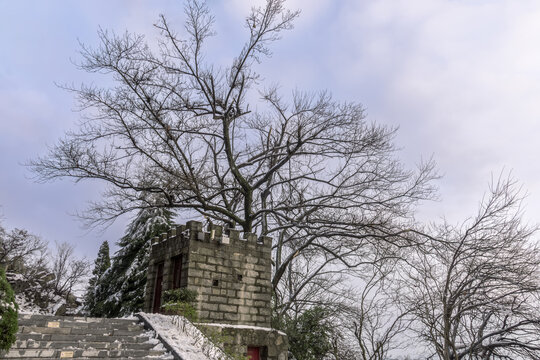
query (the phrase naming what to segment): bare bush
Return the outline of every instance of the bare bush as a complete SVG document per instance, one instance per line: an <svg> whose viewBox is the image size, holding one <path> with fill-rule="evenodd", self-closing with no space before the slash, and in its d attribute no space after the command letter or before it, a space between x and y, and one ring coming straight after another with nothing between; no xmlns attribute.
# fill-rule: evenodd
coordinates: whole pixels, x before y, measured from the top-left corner
<svg viewBox="0 0 540 360"><path fill-rule="evenodd" d="M0 265L9 271L15 269L19 271L43 268L45 262L44 255L47 249L47 243L37 236L30 233L26 230L18 229L14 229L8 232L0 225Z"/></svg>

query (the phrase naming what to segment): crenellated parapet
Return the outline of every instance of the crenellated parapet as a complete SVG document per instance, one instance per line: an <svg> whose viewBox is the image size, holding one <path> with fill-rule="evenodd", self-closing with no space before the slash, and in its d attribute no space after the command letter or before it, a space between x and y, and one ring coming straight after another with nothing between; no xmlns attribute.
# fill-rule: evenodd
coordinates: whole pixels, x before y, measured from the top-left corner
<svg viewBox="0 0 540 360"><path fill-rule="evenodd" d="M214 242L221 245L226 245L241 246L252 245L270 249L272 244L272 238L265 236L259 236L253 233L245 232L233 229L224 229L223 226L211 224L211 223L204 227L202 222L196 221L190 221L185 225L175 225L169 230L152 239L153 246L169 240L178 242L178 238L207 242Z"/></svg>

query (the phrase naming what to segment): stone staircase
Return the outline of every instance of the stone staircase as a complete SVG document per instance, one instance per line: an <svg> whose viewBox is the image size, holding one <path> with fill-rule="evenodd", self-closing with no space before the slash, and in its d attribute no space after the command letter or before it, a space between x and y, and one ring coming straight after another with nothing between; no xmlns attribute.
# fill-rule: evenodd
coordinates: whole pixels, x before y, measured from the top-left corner
<svg viewBox="0 0 540 360"><path fill-rule="evenodd" d="M145 330L142 323L135 319L111 319L42 315L25 315L19 315L19 329L16 342L7 353L0 353L0 359L40 359L63 358L92 359L146 359L150 358L159 359L173 359L173 356L168 353L158 340L153 338L153 333Z"/></svg>

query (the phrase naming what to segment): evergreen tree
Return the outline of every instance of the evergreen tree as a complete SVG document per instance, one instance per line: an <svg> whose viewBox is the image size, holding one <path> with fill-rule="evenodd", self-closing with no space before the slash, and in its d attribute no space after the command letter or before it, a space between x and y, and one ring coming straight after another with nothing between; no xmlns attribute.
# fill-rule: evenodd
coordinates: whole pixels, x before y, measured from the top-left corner
<svg viewBox="0 0 540 360"><path fill-rule="evenodd" d="M97 256L92 274L92 278L89 280L89 284L85 298L85 308L90 316L101 316L103 313L103 301L95 301L98 299L102 298L101 294L97 293L97 284L99 283L100 279L111 266L109 251L109 245L107 241L104 241L100 247Z"/></svg>
<svg viewBox="0 0 540 360"><path fill-rule="evenodd" d="M330 315L328 311L319 305L307 310L295 318L288 318L282 319L282 323L277 325L287 333L289 342L289 350L297 360L320 360L325 359L332 348L331 339L334 332L334 327L328 319Z"/></svg>
<svg viewBox="0 0 540 360"><path fill-rule="evenodd" d="M144 303L144 295L151 242L152 238L168 230L171 225L172 212L166 209L142 209L128 227L125 235L117 244L119 248L112 260L111 266L98 281L95 293L100 295L97 301L102 302L104 306L96 316L116 317L130 314L142 310Z"/></svg>
<svg viewBox="0 0 540 360"><path fill-rule="evenodd" d="M18 328L17 318L18 314L18 306L15 301L15 295L10 285L7 280L4 268L0 267L0 350L8 350L15 341Z"/></svg>

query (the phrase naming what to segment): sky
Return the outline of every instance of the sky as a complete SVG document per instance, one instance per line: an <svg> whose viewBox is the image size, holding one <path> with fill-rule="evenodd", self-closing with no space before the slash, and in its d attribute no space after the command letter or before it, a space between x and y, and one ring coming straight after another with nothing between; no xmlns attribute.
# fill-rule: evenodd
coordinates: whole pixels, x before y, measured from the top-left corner
<svg viewBox="0 0 540 360"><path fill-rule="evenodd" d="M421 205L417 217L423 221L436 221L443 216L452 222L458 222L474 214L491 178L502 171L511 172L526 190L525 217L531 224L540 221L540 112L540 1L478 0L289 0L286 7L302 10L294 29L283 34L283 38L272 46L272 55L256 67L267 84L279 84L286 95L295 89L314 91L328 89L338 100L359 102L366 108L368 120L399 128L395 141L400 150L395 155L411 168L423 159L433 157L442 176L435 184L439 189L439 200ZM75 245L78 254L94 258L102 241L116 242L122 235L129 218L125 216L106 230L85 229L73 214L84 210L90 200L98 200L104 185L98 182L74 182L68 179L45 183L37 183L24 163L46 152L80 118L74 97L57 85L88 83L98 80L95 74L86 74L76 68L81 43L97 46L97 30L101 28L122 32L127 31L144 34L151 45L159 35L152 25L162 13L178 28L182 30L183 2L179 0L58 1L0 0L0 218L4 227L28 229L51 243L65 241ZM218 64L228 64L241 48L247 35L242 23L251 6L263 1L208 1L216 19L217 36L210 41L207 56Z"/></svg>

